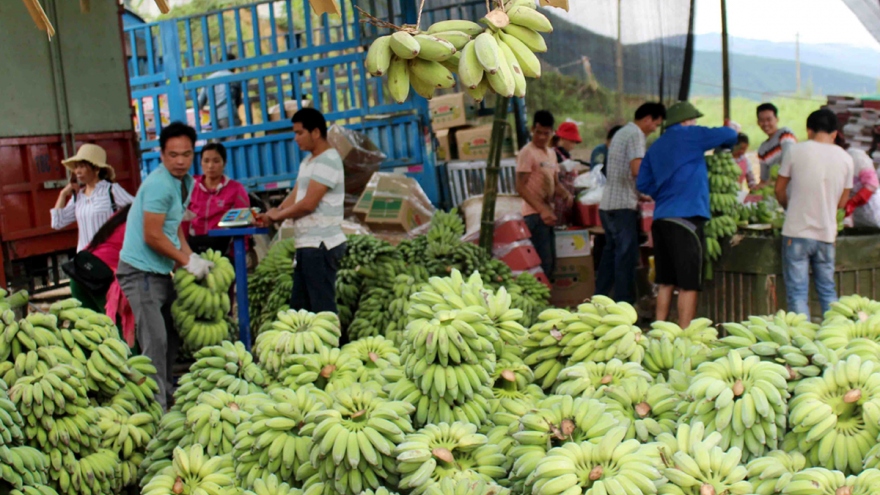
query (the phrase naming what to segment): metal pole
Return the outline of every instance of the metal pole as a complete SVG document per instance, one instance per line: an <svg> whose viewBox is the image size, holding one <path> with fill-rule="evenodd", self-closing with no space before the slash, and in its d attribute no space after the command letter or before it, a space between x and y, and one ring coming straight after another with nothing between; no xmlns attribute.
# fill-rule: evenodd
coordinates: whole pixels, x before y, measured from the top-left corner
<svg viewBox="0 0 880 495"><path fill-rule="evenodd" d="M623 104L624 82L623 50L622 37L622 0L618 0L617 5L617 31L616 54L617 89L616 114L616 119L618 123L623 123Z"/></svg>
<svg viewBox="0 0 880 495"><path fill-rule="evenodd" d="M496 99L494 119L486 170L486 183L483 198L481 221L481 228L479 244L491 254L494 241L494 231L495 209L497 194L497 187L503 144L508 126L507 117L510 98L498 95Z"/></svg>
<svg viewBox="0 0 880 495"><path fill-rule="evenodd" d="M726 4L726 0L720 0L721 4L722 38L722 51L723 73L723 111L724 125L727 125L730 121L731 114L730 109L730 76L729 55L728 30Z"/></svg>
<svg viewBox="0 0 880 495"><path fill-rule="evenodd" d="M800 97L802 87L801 84L801 68L800 61L799 38L799 32L796 35L796 54L795 52L796 60L796 94Z"/></svg>

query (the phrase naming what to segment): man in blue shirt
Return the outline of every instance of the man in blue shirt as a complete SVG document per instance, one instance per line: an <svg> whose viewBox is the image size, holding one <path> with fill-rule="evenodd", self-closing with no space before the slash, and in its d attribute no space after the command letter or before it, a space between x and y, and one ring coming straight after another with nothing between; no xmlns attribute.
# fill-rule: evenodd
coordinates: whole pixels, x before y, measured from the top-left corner
<svg viewBox="0 0 880 495"><path fill-rule="evenodd" d="M704 156L707 151L722 146L734 147L737 142L737 132L729 128L707 128L696 125L696 119L703 115L688 102L678 102L667 111L666 130L647 152L639 170L636 186L641 193L651 196L656 201L652 229L655 264L655 282L660 286L656 310L656 320L665 321L668 317L674 290L678 287L678 323L683 328L688 326L696 313L698 294L702 285L703 253L703 226L710 217L708 172Z"/></svg>
<svg viewBox="0 0 880 495"><path fill-rule="evenodd" d="M135 318L137 339L143 354L150 357L157 370L156 380L160 390L156 398L166 411L172 399L171 379L172 371L180 346L180 340L172 320L170 310L175 294L171 273L176 266L181 266L198 278L204 278L214 265L192 252L186 241L181 222L186 211L194 182L189 173L194 156L196 133L193 128L176 121L164 128L160 134L161 157L163 164L151 173L139 188L127 219L125 237L117 272L117 280L131 307Z"/></svg>

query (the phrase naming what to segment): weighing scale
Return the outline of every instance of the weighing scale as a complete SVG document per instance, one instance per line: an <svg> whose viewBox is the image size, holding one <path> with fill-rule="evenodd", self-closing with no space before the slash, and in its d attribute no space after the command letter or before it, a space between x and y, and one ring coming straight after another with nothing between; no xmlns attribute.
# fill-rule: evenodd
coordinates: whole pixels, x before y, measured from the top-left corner
<svg viewBox="0 0 880 495"><path fill-rule="evenodd" d="M219 223L218 226L222 228L235 228L253 226L256 222L253 209L247 208L243 208L241 209L232 209L226 212Z"/></svg>
<svg viewBox="0 0 880 495"><path fill-rule="evenodd" d="M236 299L238 308L239 338L249 352L251 348L250 325L248 298L248 290L245 237L269 233L267 227L255 227L256 221L255 214L260 210L252 209L231 209L224 215L218 225L220 228L208 232L209 237L231 237L233 241L236 293Z"/></svg>

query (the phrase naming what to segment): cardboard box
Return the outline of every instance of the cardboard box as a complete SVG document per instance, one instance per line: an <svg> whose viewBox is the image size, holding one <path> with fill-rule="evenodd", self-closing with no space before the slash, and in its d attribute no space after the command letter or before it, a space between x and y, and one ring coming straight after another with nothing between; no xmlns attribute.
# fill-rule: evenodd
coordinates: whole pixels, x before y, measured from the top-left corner
<svg viewBox="0 0 880 495"><path fill-rule="evenodd" d="M449 161L454 159L452 152L454 148L452 145L452 136L449 129L444 129L436 132L436 137L438 142L437 153L437 160L440 162Z"/></svg>
<svg viewBox="0 0 880 495"><path fill-rule="evenodd" d="M569 230L567 231L556 231L555 235L556 253L557 259L574 258L586 257L591 255L591 247L589 231L585 230Z"/></svg>
<svg viewBox="0 0 880 495"><path fill-rule="evenodd" d="M365 222L373 231L400 232L409 232L431 220L434 209L418 182L401 174L378 174L378 181L372 193L372 200L370 208L365 218Z"/></svg>
<svg viewBox="0 0 880 495"><path fill-rule="evenodd" d="M557 259L555 272L551 278L551 290L550 305L563 308L569 307L574 308L592 296L595 290L595 280L593 260L592 256L581 256L581 257Z"/></svg>
<svg viewBox="0 0 880 495"><path fill-rule="evenodd" d="M334 124L328 130L327 141L340 155L346 168L346 175L350 175L350 173L364 170L375 169L386 159L386 155L364 134Z"/></svg>
<svg viewBox="0 0 880 495"><path fill-rule="evenodd" d="M456 93L447 95L436 96L430 100L429 105L431 116L432 126L435 131L468 125L470 120L476 116L477 110L477 106L472 98L463 93Z"/></svg>
<svg viewBox="0 0 880 495"><path fill-rule="evenodd" d="M459 160L483 160L488 159L489 154L492 130L492 125L457 130L455 134ZM514 150L513 141L508 128L508 131L505 137L502 149L502 158L514 156Z"/></svg>

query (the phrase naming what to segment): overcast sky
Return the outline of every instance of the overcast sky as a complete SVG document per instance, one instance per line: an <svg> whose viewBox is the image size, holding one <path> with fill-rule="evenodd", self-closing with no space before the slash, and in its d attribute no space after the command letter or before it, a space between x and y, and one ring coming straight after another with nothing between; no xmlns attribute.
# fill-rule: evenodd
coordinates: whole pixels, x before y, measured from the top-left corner
<svg viewBox="0 0 880 495"><path fill-rule="evenodd" d="M880 45L868 32L857 18L842 0L727 0L729 30L732 36L781 42L792 42L799 31L802 43L840 43L867 47L880 48ZM697 34L720 32L720 0L697 0L697 13L695 28Z"/></svg>

